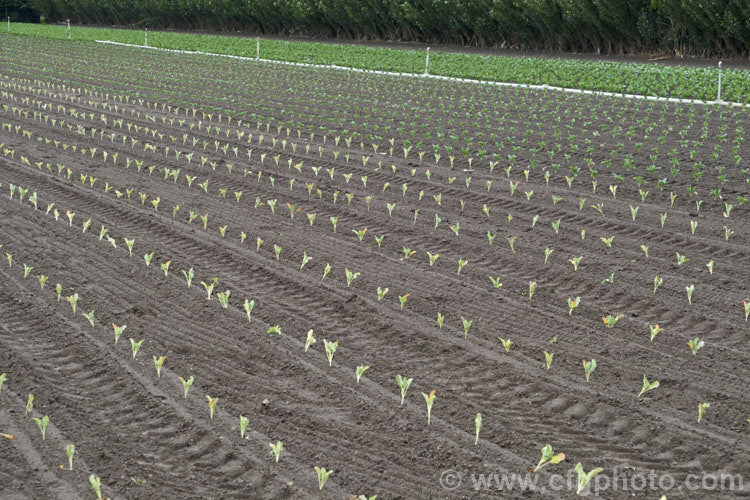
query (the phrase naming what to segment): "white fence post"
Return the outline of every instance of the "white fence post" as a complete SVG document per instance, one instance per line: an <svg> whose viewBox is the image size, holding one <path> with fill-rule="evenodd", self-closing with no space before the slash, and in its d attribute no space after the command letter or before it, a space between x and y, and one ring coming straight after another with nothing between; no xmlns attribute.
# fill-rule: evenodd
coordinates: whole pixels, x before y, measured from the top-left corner
<svg viewBox="0 0 750 500"><path fill-rule="evenodd" d="M718 102L722 102L721 95L721 85L722 69L721 71L722 66L722 62L720 60L718 63L719 74L718 79L718 87L717 100Z"/></svg>
<svg viewBox="0 0 750 500"><path fill-rule="evenodd" d="M260 36L256 37L256 60L259 60L259 46Z"/></svg>
<svg viewBox="0 0 750 500"><path fill-rule="evenodd" d="M145 35L144 46L148 47L148 29L146 26L145 31Z"/></svg>
<svg viewBox="0 0 750 500"><path fill-rule="evenodd" d="M429 59L430 49L429 46L426 50L426 61L425 70L424 74L426 75L429 74Z"/></svg>
<svg viewBox="0 0 750 500"><path fill-rule="evenodd" d="M70 20L71 19L67 19L68 38L69 40L71 37Z"/></svg>
<svg viewBox="0 0 750 500"><path fill-rule="evenodd" d="M10 16L7 17L8 29L8 33L10 33Z"/></svg>

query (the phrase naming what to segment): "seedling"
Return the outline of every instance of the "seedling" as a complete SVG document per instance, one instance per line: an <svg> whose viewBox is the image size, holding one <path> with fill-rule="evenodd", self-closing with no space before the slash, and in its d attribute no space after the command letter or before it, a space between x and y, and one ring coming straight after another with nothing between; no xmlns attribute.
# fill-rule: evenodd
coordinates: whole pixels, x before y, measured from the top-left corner
<svg viewBox="0 0 750 500"><path fill-rule="evenodd" d="M468 264L468 261L461 258L459 258L458 265L458 269L457 273L460 277L460 273L463 268Z"/></svg>
<svg viewBox="0 0 750 500"><path fill-rule="evenodd" d="M378 287L377 290L378 301L382 301L382 300L389 290L387 287L385 288Z"/></svg>
<svg viewBox="0 0 750 500"><path fill-rule="evenodd" d="M432 390L429 394L423 393L422 394L426 402L427 406L427 414L428 426L430 425L431 419L431 410L435 400L436 396L436 391Z"/></svg>
<svg viewBox="0 0 750 500"><path fill-rule="evenodd" d="M282 252L282 246L278 245L279 244L274 244L274 252L275 258L278 262L279 261L281 250Z"/></svg>
<svg viewBox="0 0 750 500"><path fill-rule="evenodd" d="M547 247L546 249L545 247L545 257L544 264L546 265L550 256L553 252L553 250Z"/></svg>
<svg viewBox="0 0 750 500"><path fill-rule="evenodd" d="M401 391L401 405L403 405L406 392L413 381L413 378L409 378L403 377L399 374L396 374L396 380L398 385Z"/></svg>
<svg viewBox="0 0 750 500"><path fill-rule="evenodd" d="M403 311L408 298L410 295L410 293L409 293L399 296L400 308L401 311Z"/></svg>
<svg viewBox="0 0 750 500"><path fill-rule="evenodd" d="M650 333L650 341L653 341L656 336L662 331L662 328L657 324L653 325L649 325Z"/></svg>
<svg viewBox="0 0 750 500"><path fill-rule="evenodd" d="M552 361L553 361L554 353L546 352L548 351L543 351L543 352L545 356L546 370L549 371Z"/></svg>
<svg viewBox="0 0 750 500"><path fill-rule="evenodd" d="M471 326L472 326L473 320L469 320L463 317L461 317L461 319L465 334L465 341L468 337L468 333ZM442 323L440 320L440 313L438 321L441 327L442 327Z"/></svg>
<svg viewBox="0 0 750 500"><path fill-rule="evenodd" d="M569 261L573 266L575 271L577 272L577 270L581 260L582 260L583 256L578 256L580 257L575 257L571 259L569 259Z"/></svg>
<svg viewBox="0 0 750 500"><path fill-rule="evenodd" d="M210 419L213 419L213 417L216 405L219 399L220 398L212 398L211 396L207 395L206 397L207 399L210 411Z"/></svg>
<svg viewBox="0 0 750 500"><path fill-rule="evenodd" d="M596 367L597 367L595 359L593 359L589 361L583 360L583 364L585 372L586 377L586 381L588 382L591 374L595 371Z"/></svg>
<svg viewBox="0 0 750 500"><path fill-rule="evenodd" d="M67 300L70 304L72 308L74 315L76 312L77 304L79 297L77 292L72 295L66 297Z"/></svg>
<svg viewBox="0 0 750 500"><path fill-rule="evenodd" d="M600 237L600 238L605 245L609 248L611 248L613 242L614 236L608 237L610 238Z"/></svg>
<svg viewBox="0 0 750 500"><path fill-rule="evenodd" d="M48 416L46 415L42 418L33 417L33 419L37 424L40 429L42 435L42 439L45 440L46 436L46 429L48 425L50 420Z"/></svg>
<svg viewBox="0 0 750 500"><path fill-rule="evenodd" d="M150 264L155 254L155 252L151 252L150 254L144 254L143 258L144 258L146 265L146 266L150 266Z"/></svg>
<svg viewBox="0 0 750 500"><path fill-rule="evenodd" d="M353 272L345 268L345 272L347 284L347 288L349 288L354 279L355 279L361 274L358 272Z"/></svg>
<svg viewBox="0 0 750 500"><path fill-rule="evenodd" d="M616 324L623 316L622 314L618 314L617 316L613 316L609 313L606 317L602 317L602 319L607 328L611 328L615 326Z"/></svg>
<svg viewBox="0 0 750 500"><path fill-rule="evenodd" d="M90 483L97 496L97 500L102 500L101 487L101 482L99 477L93 474L91 474L89 478Z"/></svg>
<svg viewBox="0 0 750 500"><path fill-rule="evenodd" d="M654 279L654 289L653 293L655 294L659 286L661 286L663 283L663 279L657 275L656 275Z"/></svg>
<svg viewBox="0 0 750 500"><path fill-rule="evenodd" d="M91 325L93 329L94 327L94 310L93 310L88 313L85 313L81 315L86 318L89 322Z"/></svg>
<svg viewBox="0 0 750 500"><path fill-rule="evenodd" d="M689 339L687 343L693 355L696 355L699 349L700 350L705 344L706 343L697 337L695 338L690 340Z"/></svg>
<svg viewBox="0 0 750 500"><path fill-rule="evenodd" d="M546 444L541 451L542 455L538 465L534 468L533 472L535 472L547 465L553 465L559 463L565 459L565 454L561 453L555 454L550 444Z"/></svg>
<svg viewBox="0 0 750 500"><path fill-rule="evenodd" d="M304 352L307 352L309 348L312 344L316 343L316 339L314 337L314 333L313 329L310 329L307 333Z"/></svg>
<svg viewBox="0 0 750 500"><path fill-rule="evenodd" d="M135 359L136 355L145 339L141 339L141 340L137 342L132 338L128 339L130 340L132 351L132 359Z"/></svg>
<svg viewBox="0 0 750 500"><path fill-rule="evenodd" d="M513 253L515 254L514 244L517 239L516 235L512 237L508 237L507 239L510 247Z"/></svg>
<svg viewBox="0 0 750 500"><path fill-rule="evenodd" d="M329 362L329 368L332 364L333 357L338 347L338 341L334 342L330 342L324 339L324 345L327 358Z"/></svg>
<svg viewBox="0 0 750 500"><path fill-rule="evenodd" d="M190 288L192 284L192 281L195 275L194 271L195 270L191 267L188 271L182 270L182 273L186 281L188 289L189 288Z"/></svg>
<svg viewBox="0 0 750 500"><path fill-rule="evenodd" d="M275 462L277 463L279 462L280 454L282 453L283 449L283 442L279 441L278 440L276 444L272 443L269 443L271 450L269 453L269 456L274 456L275 458Z"/></svg>
<svg viewBox="0 0 750 500"><path fill-rule="evenodd" d="M576 297L575 299L568 298L569 311L569 315L572 315L573 310L579 306L580 302L580 297Z"/></svg>
<svg viewBox="0 0 750 500"><path fill-rule="evenodd" d="M248 418L244 416L240 416L240 428L241 438L244 439L248 439L250 438L245 436L247 429L249 425L249 420Z"/></svg>
<svg viewBox="0 0 750 500"><path fill-rule="evenodd" d="M710 260L706 265L707 269L708 267L709 272L711 275L713 274L714 260Z"/></svg>
<svg viewBox="0 0 750 500"><path fill-rule="evenodd" d="M489 276L489 278L493 285L495 289L502 287L502 282L500 281L500 277L495 277Z"/></svg>
<svg viewBox="0 0 750 500"><path fill-rule="evenodd" d="M360 365L358 365L355 370L357 383L359 383L360 379L360 378L364 372L370 368L370 366Z"/></svg>
<svg viewBox="0 0 750 500"><path fill-rule="evenodd" d="M160 267L166 277L168 277L169 267L171 263L171 260L168 261L160 264Z"/></svg>
<svg viewBox="0 0 750 500"><path fill-rule="evenodd" d="M62 285L58 283L59 284L56 284L55 290L57 295L57 299L58 303L61 299L62 295Z"/></svg>
<svg viewBox="0 0 750 500"><path fill-rule="evenodd" d="M515 343L508 339L504 339L500 337L497 338L501 341L506 353L510 351L511 346Z"/></svg>
<svg viewBox="0 0 750 500"><path fill-rule="evenodd" d="M314 469L316 473L318 478L319 490L323 491L322 490L324 485L329 477L334 471L332 470L326 470L325 468L321 468L315 465Z"/></svg>
<svg viewBox="0 0 750 500"><path fill-rule="evenodd" d="M682 255L678 252L676 252L676 256L678 265L682 265L688 262L690 260L683 255Z"/></svg>
<svg viewBox="0 0 750 500"><path fill-rule="evenodd" d="M274 334L278 335L281 335L281 327L278 325L272 325L267 331L267 333L272 335Z"/></svg>
<svg viewBox="0 0 750 500"><path fill-rule="evenodd" d="M156 354L155 356L154 354L153 359L157 373L157 377L160 378L160 375L161 369L166 359L166 358L165 354L157 358Z"/></svg>
<svg viewBox="0 0 750 500"><path fill-rule="evenodd" d="M439 312L437 314L437 322L440 329L442 329L444 323L445 317L444 315Z"/></svg>
<svg viewBox="0 0 750 500"><path fill-rule="evenodd" d="M2 373L1 375L0 373L0 392L2 389L2 387L4 383L5 383L7 379L7 375L6 373Z"/></svg>
<svg viewBox="0 0 750 500"><path fill-rule="evenodd" d="M710 407L710 403L700 403L698 406L698 423L700 423L705 414L707 409Z"/></svg>
<svg viewBox="0 0 750 500"><path fill-rule="evenodd" d="M745 321L747 322L750 315L750 299L746 299L743 303L745 317ZM1 383L0 386L1 388Z"/></svg>
<svg viewBox="0 0 750 500"><path fill-rule="evenodd" d="M437 253L433 254L429 252L427 252L427 254L429 262L430 267L432 267L439 256L439 254Z"/></svg>
<svg viewBox="0 0 750 500"><path fill-rule="evenodd" d="M245 299L243 306L248 318L248 321L251 322L251 313L255 306L255 302L256 301L252 300Z"/></svg>
<svg viewBox="0 0 750 500"><path fill-rule="evenodd" d="M213 292L214 288L218 282L218 278L214 277L211 281L210 284L202 281L201 280L201 284L204 288L207 293L207 300L211 300L211 296Z"/></svg>
<svg viewBox="0 0 750 500"><path fill-rule="evenodd" d="M119 326L113 323L112 322L113 331L114 329L115 341L116 346L118 342L120 337L124 331L127 327L127 325L125 325Z"/></svg>
<svg viewBox="0 0 750 500"><path fill-rule="evenodd" d="M530 281L529 284L529 301L531 301L536 289L537 283L536 281Z"/></svg>
<svg viewBox="0 0 750 500"><path fill-rule="evenodd" d="M228 301L230 297L231 293L230 289L225 291L226 292L221 292L217 294L219 300L222 307L222 308L227 309L228 307Z"/></svg>
<svg viewBox="0 0 750 500"><path fill-rule="evenodd" d="M68 471L69 470L73 471L73 459L75 452L75 445L73 444L68 444L65 449L66 455L68 459L69 465Z"/></svg>
<svg viewBox="0 0 750 500"><path fill-rule="evenodd" d="M184 398L186 399L189 390L192 385L193 385L194 381L194 376L191 375L186 381L184 378L180 377L179 378L183 386L184 392Z"/></svg>
<svg viewBox="0 0 750 500"><path fill-rule="evenodd" d="M641 390L638 395L639 398L646 392L659 387L660 383L657 381L649 382L646 376L647 375L644 375L643 380L643 385Z"/></svg>
<svg viewBox="0 0 750 500"><path fill-rule="evenodd" d="M479 434L482 426L482 418L481 413L477 413L475 420L475 446L478 445Z"/></svg>
<svg viewBox="0 0 750 500"><path fill-rule="evenodd" d="M691 286L686 286L685 288L687 293L689 304L692 305L692 295L694 291L695 287L694 284L689 285Z"/></svg>
<svg viewBox="0 0 750 500"><path fill-rule="evenodd" d="M35 396L34 395L30 393L28 396L27 403L25 409L25 413L24 418L26 418L30 412L31 413L33 411L34 403Z"/></svg>
<svg viewBox="0 0 750 500"><path fill-rule="evenodd" d="M328 275L331 271L332 267L331 267L330 263L327 263L325 268L324 269L323 276L320 280L324 280Z"/></svg>
<svg viewBox="0 0 750 500"><path fill-rule="evenodd" d="M365 228L361 230L352 230L357 236L360 243L361 243L367 231L367 228Z"/></svg>
<svg viewBox="0 0 750 500"><path fill-rule="evenodd" d="M33 266L28 266L28 265L24 263L24 279L26 279L29 275L33 269Z"/></svg>
<svg viewBox="0 0 750 500"><path fill-rule="evenodd" d="M600 467L594 469L587 473L583 469L582 463L578 463L575 467L574 471L576 472L578 477L577 484L577 494L580 495L583 490L594 476L595 476L604 470Z"/></svg>

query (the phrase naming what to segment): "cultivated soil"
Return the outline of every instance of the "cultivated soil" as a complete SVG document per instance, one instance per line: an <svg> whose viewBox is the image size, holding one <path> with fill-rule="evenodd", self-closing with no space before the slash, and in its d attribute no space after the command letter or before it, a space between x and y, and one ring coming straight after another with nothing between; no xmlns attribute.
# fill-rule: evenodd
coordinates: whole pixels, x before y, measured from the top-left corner
<svg viewBox="0 0 750 500"><path fill-rule="evenodd" d="M747 114L719 108L686 107L350 73L13 37L3 38L0 58L0 164L0 243L13 261L0 263L0 373L8 373L0 394L0 434L0 466L0 499L95 499L88 475L100 476L104 498L345 499L364 494L380 499L487 498L574 498L576 463L621 482L598 492L603 498L725 498L748 493L716 487L684 488L691 475L747 474L750 468L749 334L743 307L750 268L748 210L737 196L749 196L744 170L750 147L741 139L750 122ZM478 476L496 474L536 481L524 487L476 486ZM566 457L532 475L546 443ZM320 492L313 466L335 471ZM396 374L414 379L402 405ZM587 383L581 361L595 358L598 366ZM424 397L434 389L436 396L429 427ZM45 441L32 419L50 415ZM644 375L661 386L638 397ZM646 487L632 477L654 473L660 482ZM268 456L270 443L284 442L279 462ZM339 342L330 367L323 339ZM249 418L248 439L240 439L239 415ZM694 356L686 342L697 337L706 343ZM77 447L71 472L64 451L71 443ZM601 320L608 314L623 316L612 329ZM196 378L185 398L180 376ZM256 301L250 322L243 307L244 299ZM212 420L205 396L219 397ZM116 345L112 324L128 326ZM35 394L33 411L24 416L28 393ZM189 289L182 272L192 268L196 276ZM317 341L305 352L306 334L311 328ZM129 339L144 341L134 360ZM152 360L166 355L159 379ZM483 422L476 445L475 418L479 412ZM568 299L577 297L581 304L569 315ZM218 278L210 301L203 287ZM232 291L225 309L216 294ZM649 324L664 329L650 342ZM369 365L357 384L355 367ZM67 299L79 294L75 315ZM700 403L711 403L699 424ZM94 310L94 327L81 314ZM359 275L347 286L346 269ZM507 353L498 337L514 342ZM547 371L544 351L555 354ZM689 305L685 287L696 286ZM473 321L466 336L461 318ZM135 239L131 257L124 239ZM678 266L676 251L690 260ZM577 272L568 260L581 256ZM654 275L664 279L655 294ZM389 291L378 301L378 286ZM38 210L28 200L36 192Z"/></svg>

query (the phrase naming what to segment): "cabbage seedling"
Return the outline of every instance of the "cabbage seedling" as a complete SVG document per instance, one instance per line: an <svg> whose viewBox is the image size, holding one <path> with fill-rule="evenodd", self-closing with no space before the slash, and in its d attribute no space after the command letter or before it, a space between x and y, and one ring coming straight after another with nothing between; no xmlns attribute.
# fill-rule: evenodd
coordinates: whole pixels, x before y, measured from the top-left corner
<svg viewBox="0 0 750 500"><path fill-rule="evenodd" d="M186 398L189 390L192 385L193 385L194 381L194 376L191 375L186 381L184 378L180 377L179 378L183 386L184 392L184 398Z"/></svg>
<svg viewBox="0 0 750 500"><path fill-rule="evenodd" d="M437 253L433 254L429 252L427 252L427 254L429 262L430 267L432 267L439 256L439 254Z"/></svg>
<svg viewBox="0 0 750 500"><path fill-rule="evenodd" d="M324 280L328 275L331 271L332 267L331 267L330 263L327 263L325 268L324 269L323 276L320 280Z"/></svg>
<svg viewBox="0 0 750 500"><path fill-rule="evenodd" d="M586 381L588 382L591 374L595 371L596 367L597 367L595 359L593 359L589 361L583 360L583 364L585 372L586 377Z"/></svg>
<svg viewBox="0 0 750 500"><path fill-rule="evenodd" d="M445 317L444 315L439 312L437 314L437 322L440 329L442 329L444 323Z"/></svg>
<svg viewBox="0 0 750 500"><path fill-rule="evenodd" d="M506 353L510 351L511 346L515 343L508 339L504 339L500 337L497 338L501 341Z"/></svg>
<svg viewBox="0 0 750 500"><path fill-rule="evenodd" d="M580 495L581 491L585 488L592 478L604 470L600 467L592 470L587 473L583 470L583 467L581 463L578 463L575 467L574 471L575 471L578 477L577 484L577 494Z"/></svg>
<svg viewBox="0 0 750 500"><path fill-rule="evenodd" d="M463 268L468 264L468 261L461 258L459 258L458 263L458 271L457 273L460 277L460 273Z"/></svg>
<svg viewBox="0 0 750 500"><path fill-rule="evenodd" d="M547 247L546 249L545 247L545 257L544 264L546 265L548 261L548 259L553 252L553 250Z"/></svg>
<svg viewBox="0 0 750 500"><path fill-rule="evenodd" d="M9 264L9 268L12 268L12 254L6 252L6 257Z"/></svg>
<svg viewBox="0 0 750 500"><path fill-rule="evenodd" d="M676 256L678 265L683 265L683 264L688 262L690 260L687 258L683 255L679 254L679 252L676 252Z"/></svg>
<svg viewBox="0 0 750 500"><path fill-rule="evenodd" d="M91 486L97 495L97 500L102 500L101 487L101 482L99 477L93 474L91 474L89 478Z"/></svg>
<svg viewBox="0 0 750 500"><path fill-rule="evenodd" d="M743 303L744 310L745 316L745 320L747 323L748 319L748 316L750 316L750 299L746 299Z"/></svg>
<svg viewBox="0 0 750 500"><path fill-rule="evenodd" d="M132 359L135 359L136 355L145 339L141 339L140 341L136 342L133 338L129 338L131 344L132 352Z"/></svg>
<svg viewBox="0 0 750 500"><path fill-rule="evenodd" d="M305 351L303 352L307 352L309 348L312 344L316 343L316 339L314 337L314 333L313 329L310 329L307 333L307 335L305 345Z"/></svg>
<svg viewBox="0 0 750 500"><path fill-rule="evenodd" d="M330 219L331 222L333 226L333 232L336 233L338 221L340 220L338 219L340 218L331 216Z"/></svg>
<svg viewBox="0 0 750 500"><path fill-rule="evenodd" d="M465 340L467 339L469 330L473 322L473 320L469 320L463 317L461 317L461 319L465 334ZM439 324L441 323L440 318L440 314L438 313L439 318L438 320Z"/></svg>
<svg viewBox="0 0 750 500"><path fill-rule="evenodd" d="M48 279L48 276L42 275L38 275L37 278L41 288L43 290L46 283Z"/></svg>
<svg viewBox="0 0 750 500"><path fill-rule="evenodd" d="M602 319L607 328L611 328L615 326L616 324L623 316L622 314L618 314L617 316L613 316L609 313L606 317L602 317Z"/></svg>
<svg viewBox="0 0 750 500"><path fill-rule="evenodd" d="M75 445L73 444L68 444L65 449L69 464L69 466L68 470L73 470L73 459L75 451Z"/></svg>
<svg viewBox="0 0 750 500"><path fill-rule="evenodd" d="M207 293L207 300L211 300L211 296L213 292L214 288L218 282L218 278L214 277L208 285L206 282L201 281L202 286L203 286Z"/></svg>
<svg viewBox="0 0 750 500"><path fill-rule="evenodd" d="M546 444L541 451L542 455L538 465L534 468L533 472L537 471L541 468L547 465L553 465L559 463L565 459L565 454L561 453L555 454L550 444Z"/></svg>
<svg viewBox="0 0 750 500"><path fill-rule="evenodd" d="M32 270L33 270L33 266L28 266L28 265L24 263L24 279L26 279L29 275Z"/></svg>
<svg viewBox="0 0 750 500"><path fill-rule="evenodd" d="M436 396L436 390L432 390L429 394L423 393L422 394L426 402L427 406L427 414L428 426L430 425L431 419L431 410L435 400Z"/></svg>
<svg viewBox="0 0 750 500"><path fill-rule="evenodd" d="M330 342L324 339L324 345L327 358L329 362L329 367L333 366L332 365L332 360L335 353L338 347L338 341L334 342Z"/></svg>
<svg viewBox="0 0 750 500"><path fill-rule="evenodd" d="M171 264L171 260L168 261L160 264L160 267L166 277L168 277L168 273L170 264Z"/></svg>
<svg viewBox="0 0 750 500"><path fill-rule="evenodd" d="M35 396L33 394L29 393L26 406L25 407L25 413L24 417L25 419L28 415L30 413L33 411L34 403Z"/></svg>
<svg viewBox="0 0 750 500"><path fill-rule="evenodd" d="M500 277L495 277L489 276L489 278L493 285L495 289L502 287L502 282L500 281Z"/></svg>
<svg viewBox="0 0 750 500"><path fill-rule="evenodd" d="M46 415L42 418L33 417L33 419L37 424L40 429L42 435L42 439L45 440L46 436L46 429L48 425L50 420L48 416Z"/></svg>
<svg viewBox="0 0 750 500"><path fill-rule="evenodd" d="M89 322L91 325L93 329L94 327L94 310L93 310L86 314L82 314Z"/></svg>
<svg viewBox="0 0 750 500"><path fill-rule="evenodd" d="M510 247L513 253L515 254L514 244L517 239L516 235L512 237L508 237L507 239Z"/></svg>
<svg viewBox="0 0 750 500"><path fill-rule="evenodd" d="M260 252L259 251L260 246L264 243L264 240L259 237L257 237L256 240L256 252Z"/></svg>
<svg viewBox="0 0 750 500"><path fill-rule="evenodd" d="M692 305L692 295L694 291L695 287L694 284L689 285L691 286L687 286L685 287L687 294L688 300L690 305Z"/></svg>
<svg viewBox="0 0 750 500"><path fill-rule="evenodd" d="M241 415L240 418L240 428L241 438L244 439L249 439L249 437L245 437L245 434L247 429L249 425L249 419L246 417Z"/></svg>
<svg viewBox="0 0 750 500"><path fill-rule="evenodd" d="M70 304L72 308L74 315L76 312L77 304L79 297L77 292L72 295L66 297L67 300Z"/></svg>
<svg viewBox="0 0 750 500"><path fill-rule="evenodd" d="M345 272L347 283L347 288L349 288L354 279L355 279L361 274L358 272L353 272L345 268Z"/></svg>
<svg viewBox="0 0 750 500"><path fill-rule="evenodd" d="M218 298L222 307L225 309L229 308L228 307L228 301L230 297L231 293L230 289L225 291L226 292L222 292L218 293Z"/></svg>
<svg viewBox="0 0 750 500"><path fill-rule="evenodd" d="M574 269L574 271L577 271L579 264L583 256L578 256L580 257L575 257L569 260L569 262L573 265Z"/></svg>
<svg viewBox="0 0 750 500"><path fill-rule="evenodd" d="M398 260L402 260L401 261L408 259L411 256L417 252L410 249L411 248L402 247L402 251L404 255L405 256Z"/></svg>
<svg viewBox="0 0 750 500"><path fill-rule="evenodd" d="M403 311L408 298L410 295L410 293L405 293L407 294L397 297L399 298L400 306L400 310Z"/></svg>
<svg viewBox="0 0 750 500"><path fill-rule="evenodd" d="M119 326L113 323L112 322L112 326L114 330L115 340L115 344L117 344L119 339L121 335L127 327L127 325L125 325Z"/></svg>
<svg viewBox="0 0 750 500"><path fill-rule="evenodd" d="M537 285L536 281L530 281L529 284L529 300L530 302L533 296Z"/></svg>
<svg viewBox="0 0 750 500"><path fill-rule="evenodd" d="M361 377L364 372L370 368L370 366L362 365L358 365L355 370L357 383L359 383Z"/></svg>
<svg viewBox="0 0 750 500"><path fill-rule="evenodd" d="M713 273L714 261L713 259L705 265L708 268L709 272L712 276Z"/></svg>
<svg viewBox="0 0 750 500"><path fill-rule="evenodd" d="M275 259L278 261L280 257L280 254L282 250L282 246L278 245L279 244L274 244L274 251Z"/></svg>
<svg viewBox="0 0 750 500"><path fill-rule="evenodd" d="M278 463L280 455L283 450L284 446L283 447L283 442L279 441L278 440L276 444L272 443L268 443L271 449L269 456L274 456L275 458L275 462Z"/></svg>
<svg viewBox="0 0 750 500"><path fill-rule="evenodd" d="M657 334L661 332L662 328L657 324L653 325L649 325L650 333L650 340L653 341Z"/></svg>
<svg viewBox="0 0 750 500"><path fill-rule="evenodd" d="M360 243L361 243L367 231L367 228L365 228L361 230L352 230L357 236Z"/></svg>
<svg viewBox="0 0 750 500"><path fill-rule="evenodd" d="M188 271L182 270L183 275L186 280L188 288L190 288L192 284L192 281L195 275L194 271L195 270L191 267Z"/></svg>
<svg viewBox="0 0 750 500"><path fill-rule="evenodd" d="M698 423L700 423L707 410L710 406L710 403L700 403L698 406Z"/></svg>
<svg viewBox="0 0 750 500"><path fill-rule="evenodd" d="M382 300L389 290L387 287L385 288L378 287L376 291L377 292L378 300L378 301L382 301Z"/></svg>
<svg viewBox="0 0 750 500"><path fill-rule="evenodd" d="M323 487L327 480L334 471L332 470L326 470L325 468L321 468L315 465L314 469L316 473L318 478L319 490L322 491Z"/></svg>
<svg viewBox="0 0 750 500"><path fill-rule="evenodd" d="M693 355L696 355L699 349L700 350L705 344L706 343L697 337L695 338L690 340L689 339L687 343Z"/></svg>
<svg viewBox="0 0 750 500"><path fill-rule="evenodd" d="M569 315L572 315L573 310L577 308L579 306L580 302L580 297L576 297L576 299L574 299L568 298L569 311Z"/></svg>
<svg viewBox="0 0 750 500"><path fill-rule="evenodd" d="M144 256L143 257L147 266L150 266L150 264L155 254L156 253L152 251L150 254L144 254Z"/></svg>
<svg viewBox="0 0 750 500"><path fill-rule="evenodd" d="M657 381L649 382L646 376L647 375L644 375L643 380L643 385L641 390L638 395L639 399L644 393L659 387L660 383Z"/></svg>
<svg viewBox="0 0 750 500"><path fill-rule="evenodd" d="M383 234L384 235L377 236L373 235L374 240L375 238L376 243L378 246L378 248L380 248L385 235Z"/></svg>
<svg viewBox="0 0 750 500"><path fill-rule="evenodd" d="M600 238L605 245L609 248L611 248L613 242L614 236L608 237L610 238L600 237Z"/></svg>
<svg viewBox="0 0 750 500"><path fill-rule="evenodd" d="M477 413L475 420L475 447L478 443L479 435L482 425L482 418L481 413Z"/></svg>
<svg viewBox="0 0 750 500"><path fill-rule="evenodd" d="M166 359L166 358L165 354L157 358L156 354L155 356L154 354L153 359L157 373L157 377L160 378L160 375L161 369Z"/></svg>
<svg viewBox="0 0 750 500"><path fill-rule="evenodd" d="M207 395L206 397L207 399L210 411L210 419L213 419L213 417L216 405L219 399L220 398L212 398L211 396Z"/></svg>
<svg viewBox="0 0 750 500"><path fill-rule="evenodd" d="M493 246L492 245L497 233L493 234L488 230L486 236L487 234L488 242L489 246Z"/></svg>
<svg viewBox="0 0 750 500"><path fill-rule="evenodd" d="M549 371L552 361L553 361L554 353L546 352L548 351L543 351L545 358L546 366L546 370Z"/></svg>
<svg viewBox="0 0 750 500"><path fill-rule="evenodd" d="M396 379L398 385L401 391L401 405L403 405L406 392L413 381L413 378L409 378L403 377L399 374L397 374Z"/></svg>
<svg viewBox="0 0 750 500"><path fill-rule="evenodd" d="M57 299L58 303L61 299L62 295L62 285L58 283L59 284L56 284L55 290L57 295Z"/></svg>
<svg viewBox="0 0 750 500"><path fill-rule="evenodd" d="M663 279L657 275L654 278L654 286L653 293L655 294L657 290L657 288L663 284Z"/></svg>
<svg viewBox="0 0 750 500"><path fill-rule="evenodd" d="M272 325L267 331L267 333L273 335L273 334L280 335L281 335L281 327L278 325Z"/></svg>
<svg viewBox="0 0 750 500"><path fill-rule="evenodd" d="M7 379L7 375L6 373L2 373L1 375L0 373L0 392L2 389L2 387L4 383L5 383Z"/></svg>

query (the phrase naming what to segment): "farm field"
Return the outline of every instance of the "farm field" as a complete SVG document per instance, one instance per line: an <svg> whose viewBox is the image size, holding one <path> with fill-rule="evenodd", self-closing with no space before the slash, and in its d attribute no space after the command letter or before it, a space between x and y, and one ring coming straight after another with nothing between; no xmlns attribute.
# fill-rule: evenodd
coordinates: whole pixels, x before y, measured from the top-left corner
<svg viewBox="0 0 750 500"><path fill-rule="evenodd" d="M611 488L599 492L604 498L725 498L748 493L710 487L677 491L692 475L743 474L750 470L748 316L750 166L744 131L750 121L746 110L600 98L314 69L3 35L0 63L0 374L0 498L96 498L89 476L100 477L103 497L118 498L459 498L571 498L576 497L575 466L604 469L598 476L669 475L674 488ZM512 491L475 487L479 474L528 475L537 482ZM547 443L565 459L531 473ZM573 480L561 490L549 488L554 473ZM321 490L314 466L334 471ZM278 461L268 453L277 442L284 443ZM64 450L75 444L72 471ZM427 398L435 396L428 423ZM248 425L241 438L241 415Z"/></svg>

